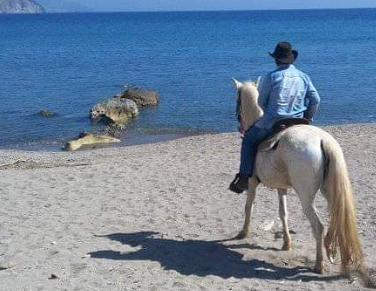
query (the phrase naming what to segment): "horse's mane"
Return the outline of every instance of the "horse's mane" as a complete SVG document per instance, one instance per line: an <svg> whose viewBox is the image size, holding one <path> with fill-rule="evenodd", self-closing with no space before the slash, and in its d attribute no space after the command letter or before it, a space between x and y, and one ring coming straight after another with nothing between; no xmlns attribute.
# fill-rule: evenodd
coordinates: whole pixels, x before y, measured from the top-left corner
<svg viewBox="0 0 376 291"><path fill-rule="evenodd" d="M250 86L250 85L256 88L257 90L258 86L258 80L254 81L255 80L248 80L244 82L243 85L243 86L248 85L246 86Z"/></svg>
<svg viewBox="0 0 376 291"><path fill-rule="evenodd" d="M241 94L242 98L246 97L246 100L243 99L242 106L242 112L244 120L246 120L246 128L248 128L257 120L263 116L263 112L262 108L258 105L258 96L257 83L252 81L246 81L248 82L244 82L241 88Z"/></svg>

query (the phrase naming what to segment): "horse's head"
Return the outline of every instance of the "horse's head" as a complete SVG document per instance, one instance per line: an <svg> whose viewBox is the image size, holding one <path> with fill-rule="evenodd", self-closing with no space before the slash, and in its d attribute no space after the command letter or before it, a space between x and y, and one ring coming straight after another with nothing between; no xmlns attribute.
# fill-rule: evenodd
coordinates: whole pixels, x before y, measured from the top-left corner
<svg viewBox="0 0 376 291"><path fill-rule="evenodd" d="M242 132L247 130L253 125L255 121L262 117L263 113L262 109L258 105L258 96L259 94L257 89L259 82L260 78L255 82L245 82L243 83L234 78L232 78L233 83L236 90L236 99L237 103L236 108L236 112L240 126L240 131Z"/></svg>

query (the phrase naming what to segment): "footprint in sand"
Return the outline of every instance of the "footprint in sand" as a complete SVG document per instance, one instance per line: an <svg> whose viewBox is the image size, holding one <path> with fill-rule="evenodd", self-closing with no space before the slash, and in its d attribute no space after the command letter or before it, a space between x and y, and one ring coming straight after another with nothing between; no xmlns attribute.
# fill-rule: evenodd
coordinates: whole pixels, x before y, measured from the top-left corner
<svg viewBox="0 0 376 291"><path fill-rule="evenodd" d="M87 264L85 263L75 263L70 265L70 270L73 277L77 277L81 271L82 271L87 268Z"/></svg>

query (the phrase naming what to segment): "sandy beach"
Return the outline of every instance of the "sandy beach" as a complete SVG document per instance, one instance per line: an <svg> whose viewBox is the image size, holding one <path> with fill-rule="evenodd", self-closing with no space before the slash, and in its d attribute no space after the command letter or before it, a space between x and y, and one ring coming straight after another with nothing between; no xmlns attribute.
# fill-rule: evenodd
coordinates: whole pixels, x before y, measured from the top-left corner
<svg viewBox="0 0 376 291"><path fill-rule="evenodd" d="M281 224L278 215L278 197L276 191L263 187L259 188L253 219L251 236L243 240L231 240L243 226L245 195L237 195L226 189L238 167L240 139L236 132L189 137L161 143L117 148L107 148L75 152L25 152L10 150L0 150L0 291L37 290L147 290L153 291L170 290L253 290L366 290L359 282L339 277L339 264L330 265L328 261L326 275L318 275L311 272L315 257L315 243L308 221L303 214L295 192L290 191L288 197L289 220L293 241L293 251L282 252ZM328 127L324 128L335 136L343 148L347 160L357 209L358 227L367 265L376 269L376 149L376 124ZM327 226L327 207L322 195L318 195L316 205Z"/></svg>

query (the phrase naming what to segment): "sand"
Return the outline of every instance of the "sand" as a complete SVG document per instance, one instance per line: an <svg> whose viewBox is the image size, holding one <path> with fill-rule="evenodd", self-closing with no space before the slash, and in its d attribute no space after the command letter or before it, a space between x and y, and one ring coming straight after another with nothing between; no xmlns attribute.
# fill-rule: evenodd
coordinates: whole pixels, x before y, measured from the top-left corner
<svg viewBox="0 0 376 291"><path fill-rule="evenodd" d="M311 272L315 257L315 243L308 221L303 214L297 196L290 190L288 197L289 221L293 236L293 251L282 252L281 224L278 217L278 197L275 190L259 187L253 219L251 236L243 240L231 240L243 226L245 194L238 195L226 190L238 167L240 139L238 133L226 133L191 137L155 144L74 152L25 152L10 150L0 150L0 291L31 290L217 290L364 290L359 280L350 280L339 276L339 264L331 265L327 262L326 275L318 275ZM338 139L344 150L348 164L357 208L358 225L367 265L376 269L376 179L376 125L351 125L325 128ZM327 226L327 212L325 200L318 194L317 207Z"/></svg>

